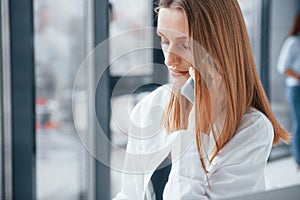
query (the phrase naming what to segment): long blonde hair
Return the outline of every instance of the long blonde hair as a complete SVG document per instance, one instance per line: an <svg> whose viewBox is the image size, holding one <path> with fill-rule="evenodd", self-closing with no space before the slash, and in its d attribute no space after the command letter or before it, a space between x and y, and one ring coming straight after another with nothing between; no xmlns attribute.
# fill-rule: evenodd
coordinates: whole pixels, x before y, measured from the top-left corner
<svg viewBox="0 0 300 200"><path fill-rule="evenodd" d="M237 0L160 0L158 4L157 11L161 8L175 8L182 9L187 17L189 30L189 36L206 50L216 64L217 70L221 77L224 84L226 107L225 122L217 141L213 154L210 158L210 162L218 153L231 139L235 134L245 113L252 107L257 109L266 115L273 125L274 131L274 139L273 144L277 144L281 138L285 142L289 142L290 137L289 133L284 130L276 120L269 105L268 101L257 72L250 44L242 13L238 4ZM208 96L209 90L202 76L196 72L195 75L195 126L198 152L203 166L206 171L205 163L203 159L202 144L200 137L200 133L205 133L211 129L211 100ZM168 105L166 109L166 113L164 126L167 131L171 132L175 130L183 129L182 122L186 116L183 113L187 101L179 93L179 91L173 91ZM194 56L195 64L200 62L197 58L196 52Z"/></svg>

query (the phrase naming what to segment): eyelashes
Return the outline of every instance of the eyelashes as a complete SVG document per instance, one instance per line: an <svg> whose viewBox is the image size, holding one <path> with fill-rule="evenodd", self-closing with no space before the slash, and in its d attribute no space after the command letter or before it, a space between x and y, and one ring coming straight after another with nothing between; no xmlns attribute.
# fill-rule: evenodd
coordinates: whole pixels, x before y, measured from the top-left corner
<svg viewBox="0 0 300 200"><path fill-rule="evenodd" d="M191 50L191 47L188 45L186 45L182 44L183 48L187 50Z"/></svg>
<svg viewBox="0 0 300 200"><path fill-rule="evenodd" d="M163 50L164 50L168 47L170 43L166 41L161 41L160 44Z"/></svg>
<svg viewBox="0 0 300 200"><path fill-rule="evenodd" d="M189 50L187 51L191 50L191 49L190 45L187 45L183 43L175 43L175 51L176 49L181 50ZM168 41L161 41L160 44L161 45L163 50L165 50L170 44L170 42Z"/></svg>
<svg viewBox="0 0 300 200"><path fill-rule="evenodd" d="M167 41L161 41L160 43L161 45L168 44L170 43Z"/></svg>

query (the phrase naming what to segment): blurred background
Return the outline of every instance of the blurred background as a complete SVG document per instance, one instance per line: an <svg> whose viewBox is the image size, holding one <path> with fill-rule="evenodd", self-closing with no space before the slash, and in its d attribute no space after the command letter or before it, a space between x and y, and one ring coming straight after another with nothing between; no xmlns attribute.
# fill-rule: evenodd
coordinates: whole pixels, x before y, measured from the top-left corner
<svg viewBox="0 0 300 200"><path fill-rule="evenodd" d="M120 167L107 167L111 163L122 162L122 158L118 152L126 148L127 140L128 113L141 98L161 85L168 82L167 72L163 65L163 57L160 50L151 48L137 49L142 46L152 47L158 45L160 41L152 30L144 27L156 27L156 15L153 10L154 0L88 0L25 0L21 2L14 0L1 0L0 18L1 24L0 56L1 66L1 98L0 177L0 199L78 200L111 199L120 189L121 180ZM295 15L300 7L300 0L239 0L246 23L257 67L274 112L278 120L286 130L291 131L290 111L285 99L285 89L284 76L279 74L276 67L279 52ZM267 188L271 190L300 184L300 172L297 171L291 155L289 146L281 143L272 150L267 169ZM99 122L105 137L116 148L111 148L100 142L98 122ZM100 151L104 151L105 162L101 163L92 155ZM95 48L100 45L103 52L98 59Z"/></svg>

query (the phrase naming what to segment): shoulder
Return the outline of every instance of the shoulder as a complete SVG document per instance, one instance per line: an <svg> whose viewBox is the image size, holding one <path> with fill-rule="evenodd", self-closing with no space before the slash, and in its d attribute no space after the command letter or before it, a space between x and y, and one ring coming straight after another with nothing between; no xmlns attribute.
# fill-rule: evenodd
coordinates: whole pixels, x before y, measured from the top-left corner
<svg viewBox="0 0 300 200"><path fill-rule="evenodd" d="M256 109L251 108L244 116L242 121L234 137L226 144L212 161L212 162L208 169L210 173L209 175L209 179L212 186L212 190L207 190L207 192L211 198L222 198L229 195L236 196L247 193L260 191L265 189L265 179L264 172L267 161L270 154L274 135L271 123L264 114Z"/></svg>
<svg viewBox="0 0 300 200"><path fill-rule="evenodd" d="M273 131L273 129L272 125L270 121L262 112L255 108L251 107L244 115L239 127L237 130L237 134L243 132L250 134L252 134L256 133L260 130L266 130Z"/></svg>
<svg viewBox="0 0 300 200"><path fill-rule="evenodd" d="M298 36L290 36L284 41L283 46L283 48L288 48L295 47L299 46L300 41L300 37Z"/></svg>
<svg viewBox="0 0 300 200"><path fill-rule="evenodd" d="M238 129L237 130L235 137L245 143L248 141L248 142L253 144L254 142L265 143L273 142L274 132L273 127L269 119L260 111L254 108L250 108L249 110L244 116Z"/></svg>
<svg viewBox="0 0 300 200"><path fill-rule="evenodd" d="M254 108L250 108L248 112L244 116L234 136L223 148L220 152L222 155L228 154L232 151L239 152L251 152L253 149L269 147L271 148L273 142L274 134L274 130L272 125L270 121L263 113L258 110Z"/></svg>
<svg viewBox="0 0 300 200"><path fill-rule="evenodd" d="M299 36L291 36L287 37L285 41L284 42L284 43L289 44L291 44L299 42L300 40Z"/></svg>
<svg viewBox="0 0 300 200"><path fill-rule="evenodd" d="M171 85L163 85L158 88L144 97L134 108L131 113L131 116L142 115L146 113L146 112L158 107L165 109L165 107L167 104L171 94L172 90L172 89Z"/></svg>
<svg viewBox="0 0 300 200"><path fill-rule="evenodd" d="M146 102L163 102L169 99L170 96L172 91L172 86L170 84L166 84L159 87L157 89L150 93L144 98L143 98L139 104L142 104Z"/></svg>

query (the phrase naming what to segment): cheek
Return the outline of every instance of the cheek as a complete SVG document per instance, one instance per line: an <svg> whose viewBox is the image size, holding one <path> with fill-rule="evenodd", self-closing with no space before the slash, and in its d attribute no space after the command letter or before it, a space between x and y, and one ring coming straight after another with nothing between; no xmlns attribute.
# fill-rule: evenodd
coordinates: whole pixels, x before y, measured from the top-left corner
<svg viewBox="0 0 300 200"><path fill-rule="evenodd" d="M193 59L192 52L188 50L171 49L171 50L166 49L162 48L162 51L165 59L167 59L167 57L171 54L169 53L173 53L173 55L175 55L180 58L183 65L186 65L191 66L193 62Z"/></svg>
<svg viewBox="0 0 300 200"><path fill-rule="evenodd" d="M188 51L185 51L180 54L182 59L184 60L184 62L192 64L193 63L192 58L192 53Z"/></svg>

